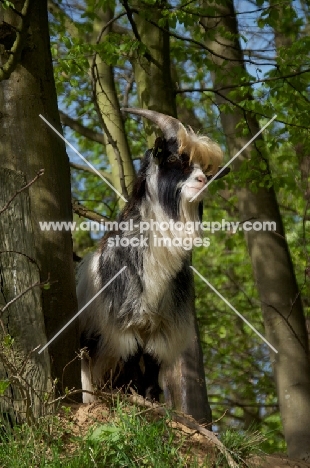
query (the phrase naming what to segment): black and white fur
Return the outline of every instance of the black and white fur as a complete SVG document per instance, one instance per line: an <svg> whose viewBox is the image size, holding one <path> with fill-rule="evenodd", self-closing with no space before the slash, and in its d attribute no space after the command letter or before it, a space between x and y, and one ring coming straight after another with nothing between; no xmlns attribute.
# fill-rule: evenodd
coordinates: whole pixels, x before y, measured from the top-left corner
<svg viewBox="0 0 310 468"><path fill-rule="evenodd" d="M154 236L177 237L196 237L201 234L197 231L190 234L171 229L164 232L154 231L144 232L143 237L147 236L147 246L123 247L109 244L116 236L140 238L139 225L140 221L164 221L199 222L199 206L204 192L190 204L189 200L205 185L209 176L217 173L222 157L221 148L207 137L197 136L190 128L188 132L178 120L154 112L137 109L126 109L156 122L163 131L165 137L157 139L154 148L146 152L129 201L120 215L118 222L133 220L134 231L109 232L103 239L97 251L84 260L79 270L78 295L80 309L123 267L127 267L80 315L81 337L81 347L88 350L82 360L82 390L93 391L94 387L103 387L110 382L114 388L133 386L142 396L158 400L160 391L158 380L160 368L172 364L189 343L193 329L190 303L193 299L193 280L190 265L191 252L180 246L170 246L156 247ZM83 402L93 401L93 395L84 392Z"/></svg>

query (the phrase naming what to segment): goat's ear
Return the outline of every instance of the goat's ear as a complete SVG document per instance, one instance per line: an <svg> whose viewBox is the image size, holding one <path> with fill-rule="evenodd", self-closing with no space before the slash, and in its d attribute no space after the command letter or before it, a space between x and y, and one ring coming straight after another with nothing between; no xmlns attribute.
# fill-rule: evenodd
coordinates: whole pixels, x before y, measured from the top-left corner
<svg viewBox="0 0 310 468"><path fill-rule="evenodd" d="M152 150L152 155L155 161L155 163L159 165L161 162L163 158L163 140L161 137L157 137L159 138L156 138L154 146Z"/></svg>
<svg viewBox="0 0 310 468"><path fill-rule="evenodd" d="M217 176L216 176L214 180L217 180L225 176L230 172L230 168L226 167L228 168L226 168ZM207 179L210 180L214 176L207 176ZM221 167L219 167L219 172L221 169Z"/></svg>

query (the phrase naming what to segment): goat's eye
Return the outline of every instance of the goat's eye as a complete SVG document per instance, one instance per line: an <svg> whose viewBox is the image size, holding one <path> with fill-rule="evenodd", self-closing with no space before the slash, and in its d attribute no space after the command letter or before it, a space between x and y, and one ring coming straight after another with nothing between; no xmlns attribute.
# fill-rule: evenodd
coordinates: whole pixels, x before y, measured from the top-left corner
<svg viewBox="0 0 310 468"><path fill-rule="evenodd" d="M167 162L169 163L173 163L177 161L178 159L178 157L174 155L172 155L168 157Z"/></svg>

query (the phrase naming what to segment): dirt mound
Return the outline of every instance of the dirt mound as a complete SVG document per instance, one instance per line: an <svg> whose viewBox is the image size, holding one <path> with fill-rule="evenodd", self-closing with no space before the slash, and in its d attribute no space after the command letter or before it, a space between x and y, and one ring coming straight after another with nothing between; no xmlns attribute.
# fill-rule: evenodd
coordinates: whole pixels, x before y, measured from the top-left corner
<svg viewBox="0 0 310 468"><path fill-rule="evenodd" d="M215 434L209 431L204 427L200 425L190 417L186 415L178 413L174 413L172 417L172 421L169 422L182 439L187 439L184 446L185 452L189 448L194 452L201 465L206 466L204 463L207 457L211 467L219 451L226 456L228 463L231 468L237 468L240 466L234 462L231 456ZM113 398L109 397L106 402L97 402L90 404L76 404L70 405L70 412L65 411L60 414L65 424L71 423L70 427L73 433L84 436L90 429L98 424L104 424L111 423L114 417L113 404ZM249 468L310 468L310 463L306 463L300 460L287 459L284 455L268 455L261 457L256 456L246 460L246 463ZM146 401L138 396L129 397L129 401L133 404L143 408L151 418L155 418L162 417L166 415L164 407ZM130 412L130 406L126 409Z"/></svg>
<svg viewBox="0 0 310 468"><path fill-rule="evenodd" d="M260 457L254 457L248 460L251 468L310 468L310 464L302 461L298 460L289 459L280 454L278 455L269 455L262 458Z"/></svg>

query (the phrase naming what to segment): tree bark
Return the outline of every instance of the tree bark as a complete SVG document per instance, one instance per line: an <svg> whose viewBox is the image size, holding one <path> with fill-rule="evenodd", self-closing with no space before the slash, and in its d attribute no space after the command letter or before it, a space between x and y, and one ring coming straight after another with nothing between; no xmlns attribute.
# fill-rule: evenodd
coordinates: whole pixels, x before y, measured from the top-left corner
<svg viewBox="0 0 310 468"><path fill-rule="evenodd" d="M270 4L277 12L277 20L273 27L275 45L277 56L278 71L280 71L283 64L281 57L283 50L287 50L294 45L301 33L301 29L295 13L291 5L288 5L284 11L275 0L270 0ZM299 136L295 137L294 136L290 138L295 151L300 171L300 187L304 195L304 223L310 208L310 158L309 151L305 144L300 141ZM305 282L307 279L307 269L309 266L309 258L307 258L306 243L306 234L305 223L302 241L304 243L305 265ZM309 305L310 297L306 293L306 298L304 295L304 304L305 310ZM308 341L310 344L310 328L308 324L309 319L306 319L307 323L308 337ZM303 87L303 91L307 93L307 85ZM291 21L287 21L290 16ZM288 10L291 15L288 16Z"/></svg>
<svg viewBox="0 0 310 468"><path fill-rule="evenodd" d="M23 389L28 392L32 402L32 412L35 417L40 416L44 409L42 405L43 393L52 391L49 353L46 349L41 355L37 351L31 352L37 347L46 344L46 338L40 288L33 285L40 284L40 274L38 265L35 260L35 247L31 217L31 211L29 195L26 191L18 195L5 211L0 214L0 309L4 309L6 305L17 296L33 286L27 293L0 313L0 318L4 327L1 331L0 362L0 379L6 379L10 381L21 376L30 384ZM29 410L25 396L22 389L13 383L6 391L5 396L0 404L1 413L9 413L12 421L16 420L20 422ZM0 168L0 209L2 209L21 187L26 186L26 180L22 172L4 168ZM9 364L19 367L18 362L22 360L29 356L24 369L20 374L16 373L10 368ZM3 345L6 333L14 339L14 347Z"/></svg>
<svg viewBox="0 0 310 468"><path fill-rule="evenodd" d="M133 65L140 107L158 111L171 116L176 116L177 111L171 75L170 50L169 33L161 30L155 25L145 20L142 11L135 15L134 19L137 30L136 35L141 42L146 48L146 52L136 56ZM144 127L147 134L148 147L152 147L159 130L155 128L150 122L144 121ZM162 17L160 9L164 2L159 1L153 7L152 19L154 23L158 22Z"/></svg>
<svg viewBox="0 0 310 468"><path fill-rule="evenodd" d="M265 328L266 337L279 353L271 352L271 361L273 366L285 438L287 443L289 456L309 460L310 456L310 368L307 335L303 310L279 210L274 189L263 187L253 191L249 188L252 182L250 180L245 188L236 188L237 192L241 220L276 221L276 232L260 231L249 231L245 233L256 282L260 297ZM200 19L206 31L205 43L212 51L212 61L214 65L212 76L214 88L235 84L235 77L245 73L242 51L238 39L238 28L233 3L228 0L222 6L214 6L218 19ZM243 100L252 98L249 89L246 96L240 91L234 90L233 98L236 105L231 113L221 111L221 119L230 155L233 156L260 128L255 116L238 108L238 103ZM248 165L256 169L259 161L264 161L267 170L259 175L261 179L269 173L263 140L261 136L241 154L233 169L238 170L243 160L247 161ZM221 105L232 100L228 90L222 92L221 96L217 95L217 103ZM244 138L241 132L245 129L249 130L249 138ZM258 179L254 183L258 187Z"/></svg>
<svg viewBox="0 0 310 468"><path fill-rule="evenodd" d="M49 290L33 290L8 309L10 328L24 353L38 343L44 344L42 309L43 309L47 340L51 339L58 331L77 312L71 233L63 231L41 231L39 221L68 221L72 219L69 163L63 141L39 118L40 113L61 133L50 50L46 1L37 2L32 2L28 14L29 28L25 37L20 58L8 79L0 82L0 159L2 183L6 186L6 195L20 189L24 182L29 183L40 169L44 169L44 174L22 195L18 195L14 206L15 214L8 216L9 210L4 213L6 224L3 234L1 250L14 250L11 255L5 254L0 255L1 268L11 268L11 274L5 273L6 288L11 291L8 296L3 295L5 302L11 297L38 278L43 282L50 278L51 286ZM52 363L52 377L57 377L64 387L81 388L77 360L66 367L75 357L75 352L78 348L77 337L77 323L73 323L48 348ZM18 27L19 16L9 8L0 12L0 19ZM0 58L2 67L7 62L9 54L2 48ZM24 2L16 1L13 6L20 12ZM20 336L21 324L27 326L27 332ZM41 380L45 382L49 372L47 362L44 376Z"/></svg>

